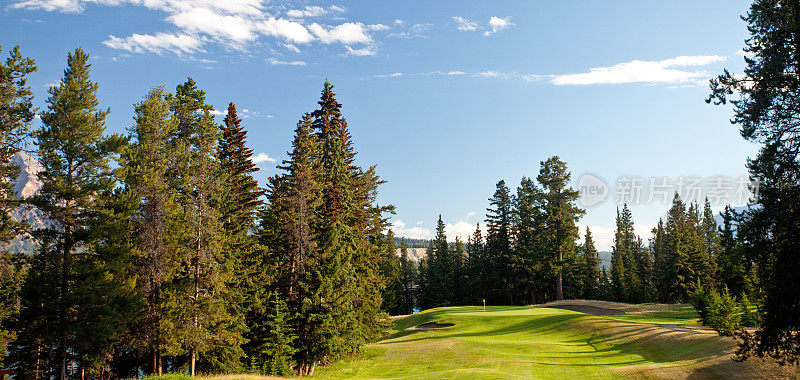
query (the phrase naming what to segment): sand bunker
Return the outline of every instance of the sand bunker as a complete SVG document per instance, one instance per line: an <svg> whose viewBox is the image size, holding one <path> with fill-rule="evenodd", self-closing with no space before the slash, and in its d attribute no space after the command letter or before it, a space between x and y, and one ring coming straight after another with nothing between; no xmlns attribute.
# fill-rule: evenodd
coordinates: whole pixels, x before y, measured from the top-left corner
<svg viewBox="0 0 800 380"><path fill-rule="evenodd" d="M452 323L443 323L429 322L416 326L415 329L424 330L426 330L441 329L453 326L455 325Z"/></svg>

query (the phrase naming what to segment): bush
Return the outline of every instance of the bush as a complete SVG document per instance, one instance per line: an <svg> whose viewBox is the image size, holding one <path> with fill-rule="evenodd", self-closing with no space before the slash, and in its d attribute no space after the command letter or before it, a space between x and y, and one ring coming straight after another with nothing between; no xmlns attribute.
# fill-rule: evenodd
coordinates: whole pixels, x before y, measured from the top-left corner
<svg viewBox="0 0 800 380"><path fill-rule="evenodd" d="M731 296L726 286L721 293L713 290L710 293L707 320L707 325L716 330L720 335L731 336L740 328L741 322L740 305L736 302L735 298Z"/></svg>
<svg viewBox="0 0 800 380"><path fill-rule="evenodd" d="M703 325L707 325L708 315L709 306L711 301L710 299L711 293L705 289L702 284L698 281L695 286L695 290L692 292L690 301L699 314L699 318L698 322Z"/></svg>
<svg viewBox="0 0 800 380"><path fill-rule="evenodd" d="M742 326L751 327L757 327L757 319L756 314L753 309L755 308L749 299L746 294L742 294L740 302L741 314L741 322Z"/></svg>

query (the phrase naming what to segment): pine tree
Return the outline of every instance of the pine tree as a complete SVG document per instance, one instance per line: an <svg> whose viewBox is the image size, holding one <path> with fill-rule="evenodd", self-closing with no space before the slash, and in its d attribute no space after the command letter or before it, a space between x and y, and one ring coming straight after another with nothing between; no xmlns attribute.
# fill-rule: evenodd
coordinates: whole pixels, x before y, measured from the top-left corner
<svg viewBox="0 0 800 380"><path fill-rule="evenodd" d="M412 314L414 307L414 290L416 282L417 272L413 261L408 257L408 247L405 238L402 238L400 245L400 266L402 278L403 294L403 314Z"/></svg>
<svg viewBox="0 0 800 380"><path fill-rule="evenodd" d="M563 282L563 275L564 269L575 256L575 242L578 237L578 229L576 225L577 221L585 212L575 205L580 193L568 186L571 176L565 163L555 156L541 163L540 171L537 178L543 189L546 202L545 209L547 230L547 246L556 268L555 297L558 301L564 299Z"/></svg>
<svg viewBox="0 0 800 380"><path fill-rule="evenodd" d="M68 362L77 359L82 371L107 368L107 357L113 348L114 337L124 332L124 323L114 317L125 291L118 286L126 283L115 270L113 263L117 258L108 256L100 247L104 244L90 226L102 223L104 203L114 186L115 178L110 167L113 154L125 143L119 136L104 137L104 120L109 111L98 109L97 86L89 77L89 56L79 48L68 55L68 65L60 84L49 89L48 110L42 114L43 127L36 132L40 161L44 169L39 175L43 185L34 203L54 222L41 233L40 251L34 255L32 267L22 291L25 296L21 318L23 327L16 354L19 367L29 374L44 374L61 379L67 378ZM85 315L92 318L92 329L86 329Z"/></svg>
<svg viewBox="0 0 800 380"><path fill-rule="evenodd" d="M394 244L394 236L390 229L385 241L385 248L380 263L380 270L383 282L383 287L381 295L382 301L382 309L391 315L399 315L404 314L405 307L404 302L403 276L401 268L401 261L397 254Z"/></svg>
<svg viewBox="0 0 800 380"><path fill-rule="evenodd" d="M252 229L257 212L263 204L261 197L265 194L252 175L260 170L252 161L253 150L246 147L247 132L241 125L241 119L238 118L236 108L233 103L229 103L228 110L221 129L221 135L218 142L219 162L225 177L222 218L224 230L231 234L238 235L244 235Z"/></svg>
<svg viewBox="0 0 800 380"><path fill-rule="evenodd" d="M735 211L729 206L726 206L725 210L722 214L723 224L719 229L720 237L720 251L716 261L719 268L719 277L721 284L729 289L732 294L741 296L747 293L747 275L748 271L745 258L744 253L734 230L737 216Z"/></svg>
<svg viewBox="0 0 800 380"><path fill-rule="evenodd" d="M185 83L178 86L175 95L169 98L178 124L176 144L180 160L177 167L179 196L178 200L183 210L181 217L184 224L184 230L181 239L183 255L174 281L177 285L170 292L170 312L174 320L177 338L183 342L189 362L189 374L194 375L197 371L198 360L215 370L235 370L243 353L241 349L243 325L238 310L232 306L235 290L228 287L236 268L234 258L225 252L226 236L222 229L221 209L222 199L222 172L216 151L219 129L210 113L212 107L205 102L205 93L197 87L195 81L190 78ZM181 349L172 353L182 354Z"/></svg>
<svg viewBox="0 0 800 380"><path fill-rule="evenodd" d="M467 262L466 266L468 275L467 286L470 291L469 294L471 295L466 302L468 304L475 304L479 303L486 298L486 288L487 290L486 273L485 246L480 228L480 224L478 223L475 231L472 236L468 239L466 251L467 251Z"/></svg>
<svg viewBox="0 0 800 380"><path fill-rule="evenodd" d="M12 192L12 182L19 174L19 169L10 160L23 146L36 110L33 106L33 94L27 82L28 76L37 70L34 60L30 58L23 58L18 46L12 49L5 63L0 62L0 125L0 242L5 243L17 235L20 226L11 219L10 211L18 204ZM4 367L4 360L10 344L16 334L10 325L19 312L20 303L19 292L25 269L23 257L15 257L4 249L0 253L0 367Z"/></svg>
<svg viewBox="0 0 800 380"><path fill-rule="evenodd" d="M588 299L597 299L600 295L599 289L601 281L601 265L598 253L595 247L591 232L587 225L583 244L581 248L582 280L582 289L581 293L583 298Z"/></svg>
<svg viewBox="0 0 800 380"><path fill-rule="evenodd" d="M179 159L174 140L177 132L178 121L173 114L163 86L152 89L135 108L135 125L130 129L132 143L123 158L122 164L128 193L141 200L131 220L131 234L140 254L136 259L135 270L141 280L137 282L138 290L146 303L146 312L136 329L136 347L152 357L152 373L160 375L164 366L163 355L165 348L179 345L170 329L171 323L164 314L166 306L166 292L171 283L179 262L176 241L182 228L179 222L180 212L176 203L176 180L172 168L176 167Z"/></svg>
<svg viewBox="0 0 800 380"><path fill-rule="evenodd" d="M511 238L513 201L504 180L497 182L494 195L489 199L491 208L487 208L486 221L487 225L486 254L484 263L487 280L487 296L491 301L486 302L514 304L514 291L513 286L516 282L513 264Z"/></svg>
<svg viewBox="0 0 800 380"><path fill-rule="evenodd" d="M445 226L440 214L437 224L436 234L431 243L427 260L427 272L426 285L422 290L424 303L422 308L428 308L446 306L450 306L454 304L454 278L455 276L453 254L446 239L445 230Z"/></svg>
<svg viewBox="0 0 800 380"><path fill-rule="evenodd" d="M531 304L536 304L538 300L543 300L552 287L552 265L543 244L546 216L544 212L545 200L541 189L529 177L523 177L514 199L514 256L517 266L520 270L520 298L528 293Z"/></svg>
<svg viewBox="0 0 800 380"><path fill-rule="evenodd" d="M763 144L759 154L747 162L751 178L760 180L759 195L755 201L759 206L745 216L746 221L739 226L739 232L746 244L749 257L756 263L764 293L764 320L755 335L745 334L739 353L744 357L753 355L774 357L781 362L800 363L800 352L797 347L800 340L800 287L796 286L800 279L800 216L800 152L797 135L800 130L795 111L800 104L800 83L795 62L800 59L800 51L795 38L800 21L800 4L793 1L755 0L743 21L747 21L750 37L745 42L745 64L744 75L734 75L726 71L710 83L712 92L707 102L725 103L735 94L736 98L731 100L734 110L732 123L741 125L740 132L745 139Z"/></svg>

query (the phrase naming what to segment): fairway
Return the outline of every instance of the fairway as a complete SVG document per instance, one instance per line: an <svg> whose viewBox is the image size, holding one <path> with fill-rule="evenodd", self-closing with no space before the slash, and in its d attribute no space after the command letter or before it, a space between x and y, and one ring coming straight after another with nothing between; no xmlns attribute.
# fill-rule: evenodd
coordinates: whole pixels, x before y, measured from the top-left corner
<svg viewBox="0 0 800 380"><path fill-rule="evenodd" d="M733 340L685 324L694 320L693 311L685 306L648 305L635 309L630 308L624 315L601 317L563 309L544 307L487 307L485 313L481 307L438 308L395 320L395 332L377 343L364 347L361 355L318 369L317 376L323 378L556 378L565 379L588 378L598 379L617 378L798 378L797 368L781 368L774 364L756 360L738 364L731 359L735 344ZM439 329L414 329L418 325L429 322L454 323L451 327Z"/></svg>

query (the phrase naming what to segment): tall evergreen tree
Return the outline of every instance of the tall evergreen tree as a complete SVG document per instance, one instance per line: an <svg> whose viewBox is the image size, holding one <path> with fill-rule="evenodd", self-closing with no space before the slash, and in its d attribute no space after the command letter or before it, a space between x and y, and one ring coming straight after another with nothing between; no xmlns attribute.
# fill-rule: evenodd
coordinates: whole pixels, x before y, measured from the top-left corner
<svg viewBox="0 0 800 380"><path fill-rule="evenodd" d="M109 196L115 184L115 178L110 167L114 152L118 151L125 141L118 136L104 137L104 120L109 111L98 108L97 83L91 81L89 74L89 55L79 48L68 54L67 68L60 83L49 90L48 110L42 114L42 127L36 133L40 161L44 169L39 175L43 185L34 203L54 222L42 231L40 249L35 255L23 292L22 329L17 351L18 368L24 368L22 376L35 375L68 378L68 362L77 362L83 371L105 370L116 337L123 333L125 327L117 317L115 307L125 303L121 299L126 292L119 287L126 283L122 274L115 271L109 256L100 247L100 237L89 228L103 216L104 199ZM88 324L84 317L91 317Z"/></svg>
<svg viewBox="0 0 800 380"><path fill-rule="evenodd" d="M582 276L581 297L588 299L597 299L600 297L601 269L601 265L598 252L595 246L590 229L587 225L583 244L581 248L581 254Z"/></svg>
<svg viewBox="0 0 800 380"><path fill-rule="evenodd" d="M512 288L516 282L516 269L514 265L512 246L513 200L505 181L501 180L497 183L494 195L489 199L491 207L487 208L486 221L487 225L486 252L484 264L488 287L487 296L491 301L486 302L515 304L513 297L516 289Z"/></svg>
<svg viewBox="0 0 800 380"><path fill-rule="evenodd" d="M170 330L171 323L164 314L166 303L165 293L169 287L178 265L177 246L178 230L183 229L179 222L180 212L176 203L175 180L173 170L179 159L174 141L177 131L178 121L173 115L170 102L166 99L167 95L163 87L155 87L135 108L135 125L130 129L132 143L123 156L122 166L128 192L141 201L131 219L130 231L133 243L138 249L139 254L136 258L134 269L140 279L137 283L137 289L146 303L146 312L135 332L136 347L152 358L152 373L160 375L164 367L163 356L165 348L179 344Z"/></svg>
<svg viewBox="0 0 800 380"><path fill-rule="evenodd" d="M575 242L578 237L578 229L576 225L577 221L585 212L575 205L580 193L569 186L571 175L567 169L566 163L562 161L556 155L541 163L540 171L537 178L543 189L546 202L545 210L547 230L547 247L554 263L556 272L555 281L555 299L560 300L564 299L563 282L563 276L564 268L575 255Z"/></svg>
<svg viewBox="0 0 800 380"><path fill-rule="evenodd" d="M23 58L18 46L10 51L5 63L0 62L0 243L6 243L18 234L19 225L12 220L10 213L17 204L12 189L12 182L19 174L19 169L11 161L12 156L20 150L24 143L36 110L32 105L33 94L27 82L28 76L37 70L34 60L30 58ZM20 307L19 292L25 269L23 257L15 257L3 248L0 252L0 367L4 366L4 359L15 334L10 324L17 315Z"/></svg>
<svg viewBox="0 0 800 380"><path fill-rule="evenodd" d="M800 51L796 37L800 22L800 3L793 1L769 0L755 0L745 18L750 36L745 42L745 75L738 76L727 72L711 81L711 94L707 102L725 103L730 99L734 107L732 123L740 125L742 136L747 140L761 143L762 147L757 156L747 163L751 178L760 180L758 207L750 211L740 229L749 257L758 264L760 280L764 289L764 316L760 328L754 335L746 334L740 352L744 357L754 354L760 356L769 355L783 362L800 363L800 332L797 328L800 323L800 287L795 286L800 280L800 167L799 123L796 116L800 103L800 79L796 74Z"/></svg>
<svg viewBox="0 0 800 380"><path fill-rule="evenodd" d="M402 277L403 299L403 314L412 314L414 307L414 290L416 282L415 280L417 276L415 264L408 256L408 247L405 238L402 238L400 245L400 268Z"/></svg>
<svg viewBox="0 0 800 380"><path fill-rule="evenodd" d="M241 121L238 117L236 108L233 103L229 103L226 116L221 127L221 133L218 144L219 160L225 178L222 210L223 228L231 234L244 235L252 229L259 209L263 204L261 197L265 194L252 175L260 170L252 161L253 150L246 146L247 131L241 126Z"/></svg>
<svg viewBox="0 0 800 380"><path fill-rule="evenodd" d="M472 236L468 239L466 251L467 251L467 264L466 264L468 276L467 285L471 295L466 302L468 304L474 304L482 302L486 297L486 290L488 285L486 281L487 276L486 271L485 246L479 222Z"/></svg>
<svg viewBox="0 0 800 380"><path fill-rule="evenodd" d="M212 107L206 103L204 92L198 88L195 81L190 78L183 84L179 85L170 100L178 125L176 144L180 159L177 169L179 197L178 201L182 208L183 235L181 239L183 255L174 281L177 285L170 292L172 313L178 338L182 343L182 347L173 353L178 354L185 350L187 356L190 376L197 373L198 360L207 365L208 369L229 370L236 369L243 353L241 349L243 325L239 311L234 302L236 289L229 287L236 269L234 258L223 249L227 241L222 225L222 172L216 151L219 129L210 113Z"/></svg>
<svg viewBox="0 0 800 380"><path fill-rule="evenodd" d="M431 247L427 258L426 285L422 290L424 294L422 298L424 301L423 308L428 308L444 306L449 306L454 304L454 279L455 275L453 259L453 254L446 239L445 230L445 226L440 214L437 224L436 234L434 238L431 242Z"/></svg>
<svg viewBox="0 0 800 380"><path fill-rule="evenodd" d="M533 180L527 177L523 177L514 199L514 257L520 272L520 297L529 295L531 304L535 304L539 300L543 300L552 288L552 263L543 245L546 216L544 212L545 201L542 191Z"/></svg>

